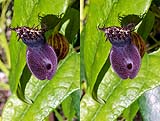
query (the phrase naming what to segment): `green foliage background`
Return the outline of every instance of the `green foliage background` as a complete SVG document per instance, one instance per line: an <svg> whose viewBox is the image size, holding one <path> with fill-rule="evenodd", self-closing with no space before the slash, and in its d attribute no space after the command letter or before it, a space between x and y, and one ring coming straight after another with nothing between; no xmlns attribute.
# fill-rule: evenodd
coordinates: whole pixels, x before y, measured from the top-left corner
<svg viewBox="0 0 160 121"><path fill-rule="evenodd" d="M48 81L49 80L43 80L45 81L38 80L32 75L30 79L30 74L25 70L26 60L26 45L21 41L17 41L18 39L15 32L13 32L10 41L9 46L11 62L11 68L9 74L9 83L12 95L7 102L3 111L2 118L3 121L12 121L10 120L16 121L20 120L27 121L50 120L47 118L50 112L54 111L59 121L64 119L55 109L61 104L62 104L64 116L69 120L72 120L76 115L79 120L79 106L74 103L79 101L79 84L80 76L79 78L80 72L80 55L74 51L73 47L71 47L69 52L66 58L59 63L57 71L52 80ZM79 25L75 24L80 22L78 18L74 23L70 22L73 19L71 15L74 13L74 17L79 18L79 10L73 7L77 1L75 0L72 1L68 0L33 0L14 0L14 9L12 23L12 27L20 26L24 26L33 27L33 25L40 25L39 15L42 16L49 14L56 15L65 14L67 10L67 13L63 21L65 24L65 26L62 25L60 32L64 34L67 38L72 44L73 38L75 42L76 37L75 37L78 33L79 28L75 28ZM72 34L69 36L67 31L71 31ZM17 97L17 91L19 95L18 95L22 100ZM67 24L64 22L69 21Z"/></svg>
<svg viewBox="0 0 160 121"><path fill-rule="evenodd" d="M147 14L143 21L138 30L138 34L139 32L145 40L147 35L150 31L152 26L153 17L151 16L149 17L147 13L152 1L150 0L140 0L136 1L132 0L128 1L129 0L90 0L85 12L86 12L86 23L81 34L81 60L84 60L84 64L83 68L85 71L87 83L87 91L81 101L80 114L82 121L90 121L88 120L97 121L103 121L101 120L111 121L116 120L123 112L128 121L129 120L132 121L138 109L138 105L135 101L146 91L159 85L160 83L159 73L160 69L158 62L159 62L160 52L159 50L151 54L145 54L142 60L141 68L136 78L133 79L121 80L113 71L108 60L111 44L105 41L104 33L99 31L98 31L97 27L99 24L107 27L112 26L120 26L120 22L118 20L118 16L122 16L132 14L139 15ZM94 97L97 101L102 102L100 103L96 102L92 97ZM81 74L81 78L84 79L84 74ZM101 72L105 74L105 76L101 75ZM106 102L102 104L103 100ZM131 106L134 101L135 103Z"/></svg>

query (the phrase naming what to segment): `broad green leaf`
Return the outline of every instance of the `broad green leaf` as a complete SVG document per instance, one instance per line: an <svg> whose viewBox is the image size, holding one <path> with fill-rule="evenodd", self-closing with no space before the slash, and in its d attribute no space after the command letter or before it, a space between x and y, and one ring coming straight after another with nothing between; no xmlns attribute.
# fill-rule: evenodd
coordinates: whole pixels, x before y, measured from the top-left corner
<svg viewBox="0 0 160 121"><path fill-rule="evenodd" d="M21 26L26 26L33 27L33 25L40 25L40 21L38 17L40 15L45 15L49 14L58 15L65 12L69 4L69 0L57 0L59 1L53 0L45 0L41 1L37 0L24 0L26 1L20 0L15 0L14 3L14 10L12 22L12 27ZM17 41L18 39L15 32L13 32L10 41L10 46L9 44L11 55L11 71L9 77L10 84L11 90L14 94L15 93L24 67L26 63L25 55L26 51L26 47L23 42L19 41L18 43Z"/></svg>
<svg viewBox="0 0 160 121"><path fill-rule="evenodd" d="M159 111L160 113L160 94L159 96L160 92L160 88L159 86L155 88L146 92L140 97L138 101L139 103L140 111L142 115L144 121L158 121L160 118Z"/></svg>
<svg viewBox="0 0 160 121"><path fill-rule="evenodd" d="M21 101L14 95L13 94L7 102L3 111L2 117L3 121L7 121L12 120L17 121L15 120L32 121L37 121L45 119L53 109L55 109L58 105L62 103L64 99L70 95L70 94L79 89L80 71L80 61L79 54L72 52L64 61L60 64L56 73L52 80L48 81L42 81L38 80L32 76L32 77L28 83L26 89L26 97L34 102L30 105L25 103Z"/></svg>
<svg viewBox="0 0 160 121"><path fill-rule="evenodd" d="M114 0L115 1L109 0L91 0L89 4L89 8L87 16L87 20L85 33L84 44L84 62L86 71L88 88L89 93L93 95L93 97L98 99L98 97L96 97L96 93L99 85L101 81L96 81L101 79L97 79L99 78L104 78L100 76L99 75L99 74L109 55L110 47L110 43L105 41L104 33L98 31L97 27L98 25L102 26L104 23L106 27L111 26L120 26L119 19L118 21L118 16L128 15L130 14L141 15L147 12L148 9L151 3L151 0L142 0L138 1L130 0L131 1L125 0L118 1ZM106 72L109 68L105 68ZM105 67L109 67L109 63L108 65Z"/></svg>
<svg viewBox="0 0 160 121"><path fill-rule="evenodd" d="M135 79L131 80L132 79L122 80L113 72L111 68L109 70L106 74L100 86L98 91L98 95L100 95L102 99L103 99L107 102L104 104L100 104L93 100L91 96L87 94L84 96L81 102L81 120L84 121L89 120L96 121L100 121L104 120L111 121L115 120L123 111L125 109L131 105L136 99L142 95L145 91L160 85L160 77L159 73L160 69L159 61L160 55L160 50L156 52L149 55L144 55L140 71Z"/></svg>

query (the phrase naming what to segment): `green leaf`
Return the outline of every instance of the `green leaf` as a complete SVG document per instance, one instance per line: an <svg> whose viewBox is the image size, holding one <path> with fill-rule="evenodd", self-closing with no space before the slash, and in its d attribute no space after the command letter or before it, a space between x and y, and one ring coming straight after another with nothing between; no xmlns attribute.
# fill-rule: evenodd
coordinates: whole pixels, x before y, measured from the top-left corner
<svg viewBox="0 0 160 121"><path fill-rule="evenodd" d="M91 0L89 4L89 8L87 16L87 20L85 34L84 43L85 41L84 48L84 63L86 71L87 81L88 87L88 91L93 97L98 99L98 97L96 97L96 93L99 85L101 83L101 79L98 78L102 78L103 74L100 74L100 72L108 58L110 49L110 43L105 41L105 38L103 33L97 30L97 26L105 24L106 27L111 26L120 26L119 19L118 21L118 16L128 15L130 14L141 15L147 12L148 9L151 3L151 0L145 1L147 0L143 0L137 1L132 0L128 2L127 0L115 1L107 0ZM107 71L109 69L107 68L103 68ZM109 64L107 64L106 67L109 67Z"/></svg>
<svg viewBox="0 0 160 121"><path fill-rule="evenodd" d="M33 103L31 101L25 98L25 92L26 86L31 76L31 73L29 69L28 68L27 64L26 64L23 70L23 72L19 82L17 91L16 94L17 92L17 97L23 101L27 103Z"/></svg>
<svg viewBox="0 0 160 121"><path fill-rule="evenodd" d="M140 111L142 115L144 121L158 121L160 118L159 111L160 113L160 94L159 96L160 92L160 88L159 86L155 88L146 92L140 97L138 101L139 103Z"/></svg>
<svg viewBox="0 0 160 121"><path fill-rule="evenodd" d="M141 26L138 28L138 33L141 35L144 40L146 40L153 27L155 21L155 17L154 14L150 11L148 11L142 22Z"/></svg>
<svg viewBox="0 0 160 121"><path fill-rule="evenodd" d="M8 77L9 72L4 63L0 60L0 68Z"/></svg>
<svg viewBox="0 0 160 121"><path fill-rule="evenodd" d="M139 109L138 103L137 99L135 102L131 104L128 108L125 109L123 113L123 117L124 117L126 121L133 121Z"/></svg>
<svg viewBox="0 0 160 121"><path fill-rule="evenodd" d="M74 92L72 94L66 98L62 104L62 109L64 114L67 119L67 121L73 121L75 117L74 117L76 112L77 112L79 116L79 111L80 111L79 107L80 101L80 91L78 90Z"/></svg>
<svg viewBox="0 0 160 121"><path fill-rule="evenodd" d="M53 31L52 29L56 27L57 25L61 20L61 15L57 15L49 14L45 16L43 15L44 16L39 16L39 17L41 20L41 27L43 28L47 28L47 30L51 30L50 29Z"/></svg>
<svg viewBox="0 0 160 121"><path fill-rule="evenodd" d="M106 61L98 75L96 82L93 88L92 94L93 100L94 98L97 102L101 103L105 103L105 100L102 99L98 97L97 93L99 85L101 82L103 78L108 70L110 66L109 56Z"/></svg>
<svg viewBox="0 0 160 121"><path fill-rule="evenodd" d="M73 101L74 110L76 111L76 115L78 119L76 120L80 121L80 90L75 91L74 94L73 92L71 96Z"/></svg>
<svg viewBox="0 0 160 121"><path fill-rule="evenodd" d="M68 8L64 17L64 19L69 19L69 22L67 27L65 31L65 35L67 39L69 42L70 43L74 44L75 35L79 32L80 27L79 23L80 25L80 17L79 19L80 14L79 11L73 8Z"/></svg>
<svg viewBox="0 0 160 121"><path fill-rule="evenodd" d="M63 118L61 114L56 110L54 110L55 115L58 120L59 121L63 121Z"/></svg>
<svg viewBox="0 0 160 121"><path fill-rule="evenodd" d="M9 75L10 63L10 54L8 45L7 40L4 33L1 33L0 36L0 45L4 50L6 56L6 60L7 62L6 63L8 64L4 64L0 59L0 69L8 76Z"/></svg>
<svg viewBox="0 0 160 121"><path fill-rule="evenodd" d="M85 80L86 80L86 75L84 61L84 43L85 31L85 27L81 33L80 40L80 53L81 51L80 58L80 66L81 68L80 77L81 81L80 79L81 82Z"/></svg>
<svg viewBox="0 0 160 121"><path fill-rule="evenodd" d="M91 120L96 121L100 121L104 120L111 121L115 120L118 116L120 116L124 109L128 108L136 99L142 95L145 91L160 85L160 80L159 69L160 67L159 62L160 54L160 50L156 52L149 55L145 55L143 58L141 67L140 71L137 76L137 77L132 80L130 79L125 80L121 80L110 68L108 72L107 72L100 86L98 91L98 95L100 95L102 99L105 99L106 103L103 105L98 103L92 99L90 95L86 94L83 98L81 102L81 119L82 121Z"/></svg>
<svg viewBox="0 0 160 121"><path fill-rule="evenodd" d="M42 81L38 80L32 76L32 77L28 83L26 89L26 95L29 99L33 100L33 104L30 105L25 103L21 101L14 95L12 95L6 104L2 115L3 121L13 120L34 121L42 120L48 116L50 112L63 102L64 99L70 95L70 94L79 89L79 85L80 75L79 76L80 70L80 61L79 54L72 52L64 61L60 64L56 73L52 80L48 81Z"/></svg>
<svg viewBox="0 0 160 121"><path fill-rule="evenodd" d="M33 27L33 25L40 25L40 20L38 20L38 16L42 14L42 15L45 14L45 15L49 14L58 15L65 12L69 4L69 0L45 0L41 1L37 0L31 1L33 0L24 0L26 1L20 0L15 0L14 3L14 12L12 22L12 27L21 26L26 26ZM17 42L18 39L15 32L13 32L10 40L10 44L9 46L11 54L11 69L9 77L9 81L12 93L16 93L16 92L21 75L26 63L25 55L26 51L26 47L23 42Z"/></svg>
<svg viewBox="0 0 160 121"><path fill-rule="evenodd" d="M74 118L75 112L73 105L72 100L72 99L69 95L65 101L64 99L64 102L62 104L62 109L64 113L64 114L68 121L72 121L73 116Z"/></svg>
<svg viewBox="0 0 160 121"><path fill-rule="evenodd" d="M8 84L4 82L0 82L0 89L3 90L9 90L9 85Z"/></svg>

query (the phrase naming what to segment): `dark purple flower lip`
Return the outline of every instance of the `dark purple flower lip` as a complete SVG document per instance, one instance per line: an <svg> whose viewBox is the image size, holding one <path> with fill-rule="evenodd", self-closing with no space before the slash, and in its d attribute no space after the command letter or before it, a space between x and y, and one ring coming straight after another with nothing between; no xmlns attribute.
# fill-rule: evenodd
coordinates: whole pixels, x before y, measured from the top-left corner
<svg viewBox="0 0 160 121"><path fill-rule="evenodd" d="M138 50L135 45L129 44L128 45L122 48L123 47L118 47L118 48L113 46L111 49L110 54L110 61L114 71L123 79L127 79L128 78L132 79L135 78L139 71L141 63L141 57Z"/></svg>
<svg viewBox="0 0 160 121"><path fill-rule="evenodd" d="M33 75L35 75L38 79L43 80L44 80L46 79L51 80L57 69L57 60L58 62L56 54L53 49L52 47L47 44L46 43L43 47L39 48L32 48L28 47L26 56L27 64L29 68Z"/></svg>

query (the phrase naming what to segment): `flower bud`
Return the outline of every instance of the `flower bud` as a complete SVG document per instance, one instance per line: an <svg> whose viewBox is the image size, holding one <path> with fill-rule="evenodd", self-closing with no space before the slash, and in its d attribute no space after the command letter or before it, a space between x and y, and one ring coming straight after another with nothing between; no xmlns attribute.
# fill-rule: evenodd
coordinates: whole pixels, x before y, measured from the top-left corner
<svg viewBox="0 0 160 121"><path fill-rule="evenodd" d="M59 33L55 33L57 34L52 35L48 38L47 43L52 46L58 58L58 62L59 61L65 58L69 50L69 43L65 37L61 34Z"/></svg>
<svg viewBox="0 0 160 121"><path fill-rule="evenodd" d="M141 58L144 56L146 49L145 43L141 36L138 34L134 32L133 31L131 35L132 39L132 44L134 44L137 48L140 54Z"/></svg>

